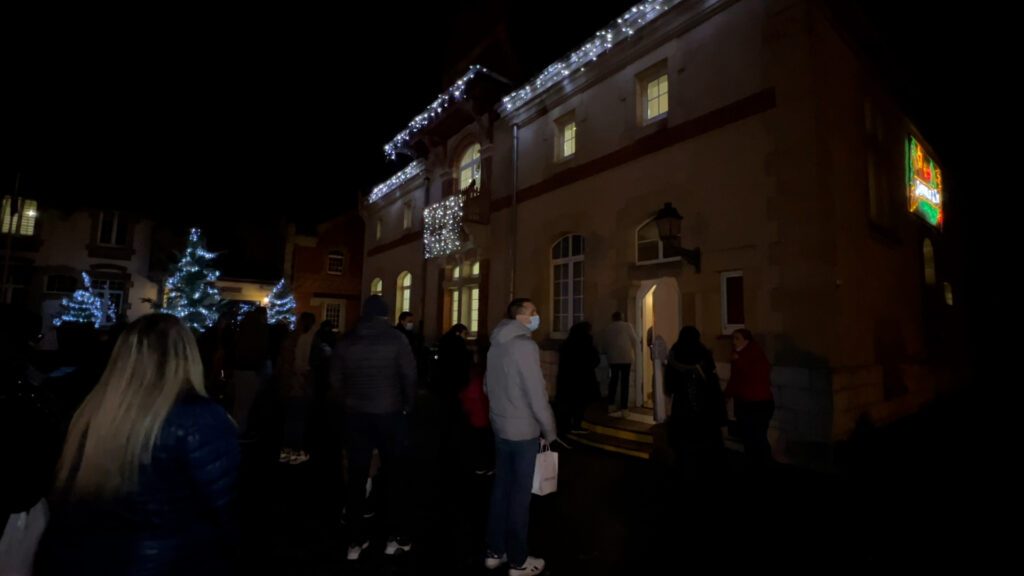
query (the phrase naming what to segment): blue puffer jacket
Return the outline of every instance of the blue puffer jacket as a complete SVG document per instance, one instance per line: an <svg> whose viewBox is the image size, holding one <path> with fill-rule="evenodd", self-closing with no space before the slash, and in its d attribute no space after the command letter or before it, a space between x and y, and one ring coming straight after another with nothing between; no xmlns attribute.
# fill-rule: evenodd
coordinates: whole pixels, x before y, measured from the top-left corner
<svg viewBox="0 0 1024 576"><path fill-rule="evenodd" d="M211 401L193 394L178 402L166 419L154 448L151 463L140 470L138 489L112 502L57 502L50 525L41 547L38 573L47 574L163 575L228 573L236 541L233 509L240 457L236 429L222 408Z"/></svg>

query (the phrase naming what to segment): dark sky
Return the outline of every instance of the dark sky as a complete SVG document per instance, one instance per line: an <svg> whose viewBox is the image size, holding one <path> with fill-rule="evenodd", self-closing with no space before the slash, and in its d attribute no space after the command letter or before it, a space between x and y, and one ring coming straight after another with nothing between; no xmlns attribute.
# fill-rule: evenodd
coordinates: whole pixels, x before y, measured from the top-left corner
<svg viewBox="0 0 1024 576"><path fill-rule="evenodd" d="M18 38L3 85L14 97L2 106L11 130L0 131L7 153L2 160L6 187L13 187L13 172L23 172L23 189L47 197L125 201L188 215L199 202L212 212L282 213L313 217L326 213L313 199L330 196L329 212L338 212L400 167L386 162L381 147L446 87L445 82L461 74L465 53L493 32L502 18L508 16L510 51L519 61L508 64L532 72L556 58L632 4L622 0L594 4L577 1L558 3L554 10L543 2L531 0L515 2L416 2L400 8L389 2L364 2L358 19L351 11L314 12L305 10L198 13L82 14L80 18L34 19L27 26L6 24Z"/></svg>
<svg viewBox="0 0 1024 576"><path fill-rule="evenodd" d="M385 162L381 147L460 73L467 51L507 23L508 52L483 57L505 61L497 71L519 82L582 41L634 3L630 0L464 1L362 4L360 11L263 8L226 12L158 10L58 13L12 18L0 26L9 45L2 79L4 128L0 133L6 153L0 161L5 190L13 188L14 172L22 171L24 189L44 198L75 199L94 205L113 200L186 217L198 209L219 215L237 212L314 218L339 212L400 166ZM925 18L928 29L942 37L957 22L954 9L916 0L866 3L868 20L877 30L869 50L886 62L905 47L905 31ZM933 144L956 152L956 119L940 119L950 94L908 83L892 74L922 118ZM967 71L946 68L943 72L954 85L966 78ZM940 57L958 47L943 42L928 49ZM313 200L329 196L328 206Z"/></svg>

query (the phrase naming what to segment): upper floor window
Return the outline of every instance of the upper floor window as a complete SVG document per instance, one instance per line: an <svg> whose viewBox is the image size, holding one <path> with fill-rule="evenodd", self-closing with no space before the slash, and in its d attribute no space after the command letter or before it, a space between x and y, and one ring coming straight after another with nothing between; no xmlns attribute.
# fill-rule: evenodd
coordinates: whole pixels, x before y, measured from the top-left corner
<svg viewBox="0 0 1024 576"><path fill-rule="evenodd" d="M468 191L471 196L480 189L482 173L481 158L480 154L481 148L478 143L474 143L462 155L459 162L459 190L464 192Z"/></svg>
<svg viewBox="0 0 1024 576"><path fill-rule="evenodd" d="M97 244L104 246L125 246L127 239L127 227L124 218L117 212L101 212L99 218L98 235Z"/></svg>
<svg viewBox="0 0 1024 576"><path fill-rule="evenodd" d="M21 236L33 236L35 229L35 224L38 214L37 201L18 197L4 196L2 202L2 209L0 209L0 233Z"/></svg>
<svg viewBox="0 0 1024 576"><path fill-rule="evenodd" d="M413 208L411 203L405 203L403 206L403 230L411 230L413 223Z"/></svg>
<svg viewBox="0 0 1024 576"><path fill-rule="evenodd" d="M667 116L669 109L669 84L666 64L663 62L649 69L637 77L639 93L639 103L641 107L641 116L643 123L653 122Z"/></svg>
<svg viewBox="0 0 1024 576"><path fill-rule="evenodd" d="M370 295L382 295L383 289L383 283L381 278L377 277L371 281L370 286Z"/></svg>
<svg viewBox="0 0 1024 576"><path fill-rule="evenodd" d="M327 263L327 273L330 274L339 275L343 273L344 267L344 254L340 251L333 251L328 254Z"/></svg>
<svg viewBox="0 0 1024 576"><path fill-rule="evenodd" d="M556 160L561 161L568 159L574 156L576 151L576 126L574 113L570 113L556 121L557 137Z"/></svg>

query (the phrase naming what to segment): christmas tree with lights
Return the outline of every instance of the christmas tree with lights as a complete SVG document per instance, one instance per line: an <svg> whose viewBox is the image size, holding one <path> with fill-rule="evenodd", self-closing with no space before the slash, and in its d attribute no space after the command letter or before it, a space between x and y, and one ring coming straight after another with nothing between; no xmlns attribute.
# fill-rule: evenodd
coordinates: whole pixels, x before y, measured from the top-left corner
<svg viewBox="0 0 1024 576"><path fill-rule="evenodd" d="M295 330L296 318L295 312L296 306L296 302L292 293L287 287L284 279L281 279L267 297L267 320L270 325L281 323L288 325L291 330Z"/></svg>
<svg viewBox="0 0 1024 576"><path fill-rule="evenodd" d="M188 243L185 251L165 286L166 298L161 311L177 316L190 328L202 332L214 324L218 317L222 304L219 291L214 283L219 276L219 271L210 265L217 255L206 250L200 231L194 228L190 231Z"/></svg>
<svg viewBox="0 0 1024 576"><path fill-rule="evenodd" d="M114 314L113 305L108 301L96 295L92 289L91 277L83 271L82 275L84 288L75 291L71 298L64 298L61 303L61 313L53 322L56 327L66 323L93 324L96 329L108 318L112 318Z"/></svg>

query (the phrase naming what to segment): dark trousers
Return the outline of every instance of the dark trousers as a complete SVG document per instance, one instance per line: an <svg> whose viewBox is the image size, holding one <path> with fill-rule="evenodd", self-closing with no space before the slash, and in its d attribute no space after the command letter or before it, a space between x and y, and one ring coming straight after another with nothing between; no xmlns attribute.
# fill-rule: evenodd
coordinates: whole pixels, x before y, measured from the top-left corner
<svg viewBox="0 0 1024 576"><path fill-rule="evenodd" d="M735 404L735 414L739 434L743 445L748 466L755 468L762 467L771 461L771 447L767 437L767 433L775 407L773 400L749 402L736 399Z"/></svg>
<svg viewBox="0 0 1024 576"><path fill-rule="evenodd" d="M523 566L527 557L527 541L533 477L539 445L539 438L520 441L512 441L495 436L496 462L495 478L492 492L487 533L487 544L490 552L497 555L507 554L510 566Z"/></svg>
<svg viewBox="0 0 1024 576"><path fill-rule="evenodd" d="M306 446L306 437L311 401L307 394L290 396L285 399L284 447L296 450L304 450Z"/></svg>
<svg viewBox="0 0 1024 576"><path fill-rule="evenodd" d="M629 387L629 379L631 368L631 364L610 364L611 374L609 385L608 403L610 407L614 405L617 385L621 387L621 393L620 408L624 410L628 409Z"/></svg>
<svg viewBox="0 0 1024 576"><path fill-rule="evenodd" d="M365 489L374 449L378 450L381 460L381 468L387 470L386 495L386 520L390 538L408 537L405 481L407 477L406 462L408 427L407 417L402 414L375 414L347 413L345 422L346 445L348 456L348 480L347 515L352 531L350 537L353 543L363 543L368 537L363 520L365 508ZM375 481L374 492L378 488Z"/></svg>
<svg viewBox="0 0 1024 576"><path fill-rule="evenodd" d="M494 470L495 449L494 437L490 427L475 428L470 428L470 435L472 443L472 458L474 470L477 471Z"/></svg>

